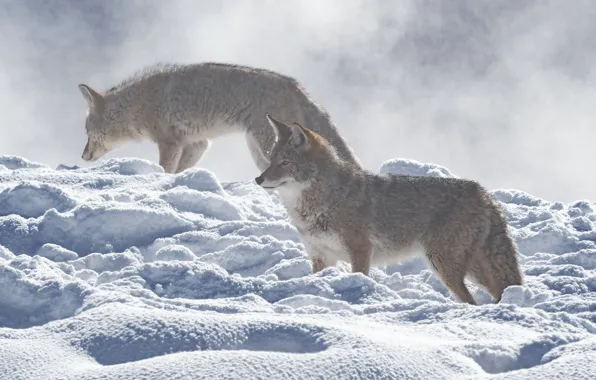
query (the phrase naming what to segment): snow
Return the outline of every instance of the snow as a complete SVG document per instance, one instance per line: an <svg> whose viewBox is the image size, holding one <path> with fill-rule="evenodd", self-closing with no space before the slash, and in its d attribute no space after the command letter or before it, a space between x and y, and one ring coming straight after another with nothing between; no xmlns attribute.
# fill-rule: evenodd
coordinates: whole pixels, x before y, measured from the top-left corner
<svg viewBox="0 0 596 380"><path fill-rule="evenodd" d="M507 288L500 304L494 304L486 293L470 284L479 307L458 303L420 258L387 267L373 267L369 277L350 273L349 263L341 262L314 275L299 237L278 197L249 182L220 183L215 174L197 167L173 176L149 161L128 158L110 159L88 168L61 165L55 170L19 157L0 155L0 379L384 379L596 379L596 243L596 204L587 201L551 202L511 188L491 191L504 207L512 233L519 246L526 284ZM380 172L448 177L456 176L443 166L396 158L382 165Z"/></svg>

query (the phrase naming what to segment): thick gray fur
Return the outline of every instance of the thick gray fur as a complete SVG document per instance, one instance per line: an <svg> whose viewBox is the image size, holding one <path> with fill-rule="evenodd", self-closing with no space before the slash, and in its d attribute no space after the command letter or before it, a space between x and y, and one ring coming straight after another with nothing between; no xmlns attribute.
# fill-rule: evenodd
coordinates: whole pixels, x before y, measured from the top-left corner
<svg viewBox="0 0 596 380"><path fill-rule="evenodd" d="M275 137L265 118L266 112L272 112L285 119L317 126L315 130L330 141L343 159L356 165L361 165L346 141L341 137L326 111L314 102L294 78L267 70L223 63L200 63L187 65L161 64L147 69L102 94L83 84L78 86L88 104L88 115L86 120L87 144L81 157L87 161L94 161L123 143L133 140L150 140L158 144L160 165L169 173L177 173L195 165L207 150L212 139L229 133L244 132L252 158L259 169L263 170L268 166L269 158Z"/></svg>

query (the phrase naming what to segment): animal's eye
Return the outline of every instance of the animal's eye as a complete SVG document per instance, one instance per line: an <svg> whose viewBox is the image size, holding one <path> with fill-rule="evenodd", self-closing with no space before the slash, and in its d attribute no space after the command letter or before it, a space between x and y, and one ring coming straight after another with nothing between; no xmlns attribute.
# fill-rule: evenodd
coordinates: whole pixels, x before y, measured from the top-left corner
<svg viewBox="0 0 596 380"><path fill-rule="evenodd" d="M288 160L283 160L282 162L281 160L280 166L285 166L289 164L291 162Z"/></svg>

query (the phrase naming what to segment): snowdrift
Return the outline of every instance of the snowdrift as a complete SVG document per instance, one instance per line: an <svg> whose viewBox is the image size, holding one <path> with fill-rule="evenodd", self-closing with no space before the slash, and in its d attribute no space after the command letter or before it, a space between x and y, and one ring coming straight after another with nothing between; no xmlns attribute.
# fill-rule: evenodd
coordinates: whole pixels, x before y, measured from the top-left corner
<svg viewBox="0 0 596 380"><path fill-rule="evenodd" d="M220 183L214 174L196 167L176 175L165 174L158 165L139 159L110 159L90 168L59 166L56 170L15 156L0 156L0 379L493 379L595 379L596 371L596 204L584 200L566 204L541 199L517 190L496 190L492 192L504 206L512 233L520 248L526 285L506 289L502 303L495 305L487 294L471 285L478 307L457 303L421 258L371 270L371 277L351 273L345 261L314 275L297 231L290 223L278 197L251 183ZM397 158L384 164L379 171L414 175L455 176L447 168Z"/></svg>

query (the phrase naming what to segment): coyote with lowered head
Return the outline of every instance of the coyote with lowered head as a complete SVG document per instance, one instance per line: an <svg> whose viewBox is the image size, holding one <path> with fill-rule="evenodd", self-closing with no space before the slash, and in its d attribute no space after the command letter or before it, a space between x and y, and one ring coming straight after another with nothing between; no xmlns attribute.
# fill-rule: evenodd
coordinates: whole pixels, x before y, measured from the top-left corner
<svg viewBox="0 0 596 380"><path fill-rule="evenodd" d="M477 304L463 281L466 276L488 290L497 303L508 285L522 285L522 276L518 262L516 244L508 233L506 221L496 200L477 182L464 179L375 174L349 164L342 160L333 146L319 134L296 123L290 126L266 115L276 134L276 143L271 154L270 165L255 181L264 188L277 190L293 224L298 229L312 262L315 273L339 260L350 261L353 271L368 275L370 265L396 262L418 252L423 252L432 267L442 281L461 303Z"/></svg>
<svg viewBox="0 0 596 380"><path fill-rule="evenodd" d="M340 136L326 111L311 100L307 93L295 79L269 70L219 63L200 63L185 65L159 65L145 70L103 93L98 92L83 83L78 86L88 105L88 112L85 126L88 140L81 158L86 161L95 161L108 152L128 141L139 140L149 140L156 143L159 151L159 163L167 173L177 173L195 165L209 147L211 140L223 135L236 132L244 132L251 156L259 169L263 170L269 165L269 156L276 136L265 120L266 109L282 117L317 126L316 131L331 143L342 158L360 167L359 161L345 140Z"/></svg>

